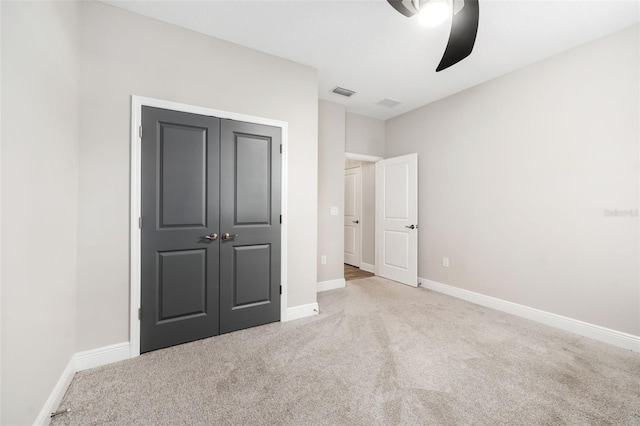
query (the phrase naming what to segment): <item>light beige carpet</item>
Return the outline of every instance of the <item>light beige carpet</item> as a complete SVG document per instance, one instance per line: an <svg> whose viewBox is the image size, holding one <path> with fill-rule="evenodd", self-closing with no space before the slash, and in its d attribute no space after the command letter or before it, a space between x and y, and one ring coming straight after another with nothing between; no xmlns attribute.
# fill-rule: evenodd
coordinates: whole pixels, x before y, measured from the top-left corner
<svg viewBox="0 0 640 426"><path fill-rule="evenodd" d="M376 277L349 282L346 288L319 293L320 316L254 328L145 354L138 358L76 374L60 408L72 408L70 413L56 418L51 424L111 424L130 425L175 424L210 425L367 425L422 424L445 425L468 424L497 425L619 424L640 425L640 355L423 289L415 289Z"/></svg>

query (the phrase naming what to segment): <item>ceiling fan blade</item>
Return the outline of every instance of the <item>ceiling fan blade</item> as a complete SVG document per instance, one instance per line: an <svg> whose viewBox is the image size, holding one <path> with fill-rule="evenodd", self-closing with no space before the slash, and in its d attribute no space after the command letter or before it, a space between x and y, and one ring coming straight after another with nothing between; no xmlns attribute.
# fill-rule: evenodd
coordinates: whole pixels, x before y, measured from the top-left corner
<svg viewBox="0 0 640 426"><path fill-rule="evenodd" d="M479 17L479 7L478 0L464 0L464 6L458 13L453 16L451 30L449 40L443 56L440 63L437 68L436 72L443 70L459 62L463 59L470 55L473 49L477 33Z"/></svg>
<svg viewBox="0 0 640 426"><path fill-rule="evenodd" d="M405 16L410 17L416 14L418 12L415 9L411 0L387 0L390 5L396 10Z"/></svg>

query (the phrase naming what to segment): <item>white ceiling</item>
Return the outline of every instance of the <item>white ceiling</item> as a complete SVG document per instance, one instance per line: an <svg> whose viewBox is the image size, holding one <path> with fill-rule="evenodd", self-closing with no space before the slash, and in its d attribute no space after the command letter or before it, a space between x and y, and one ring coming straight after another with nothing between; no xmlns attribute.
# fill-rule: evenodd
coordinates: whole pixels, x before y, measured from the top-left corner
<svg viewBox="0 0 640 426"><path fill-rule="evenodd" d="M219 1L107 1L105 2L134 12L317 68L319 77L318 97L346 105L348 111L381 119L390 118L571 48L639 22L640 9L638 0L614 1L563 0L559 1L525 0L480 0L480 23L474 52L467 59L440 73L434 72L447 43L450 21L436 28L423 28L415 18L406 18L394 10L385 0L331 1L292 0L284 1ZM352 98L345 98L330 92L336 85L358 92ZM375 104L385 98L390 98L403 103L391 109Z"/></svg>

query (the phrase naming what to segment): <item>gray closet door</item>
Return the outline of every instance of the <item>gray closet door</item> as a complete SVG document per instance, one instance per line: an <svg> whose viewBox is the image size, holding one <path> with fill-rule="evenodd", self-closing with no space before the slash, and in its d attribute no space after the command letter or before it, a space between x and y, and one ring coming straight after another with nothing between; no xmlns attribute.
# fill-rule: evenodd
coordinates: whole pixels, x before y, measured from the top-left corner
<svg viewBox="0 0 640 426"><path fill-rule="evenodd" d="M141 304L141 353L219 334L219 240L214 240L212 234L219 233L219 119L143 106L142 113L143 132L142 145L142 201Z"/></svg>
<svg viewBox="0 0 640 426"><path fill-rule="evenodd" d="M222 119L221 123L220 204L220 232L222 236L220 243L220 332L224 333L280 320L280 261L281 245L280 204L281 156L280 152L281 136L279 128Z"/></svg>

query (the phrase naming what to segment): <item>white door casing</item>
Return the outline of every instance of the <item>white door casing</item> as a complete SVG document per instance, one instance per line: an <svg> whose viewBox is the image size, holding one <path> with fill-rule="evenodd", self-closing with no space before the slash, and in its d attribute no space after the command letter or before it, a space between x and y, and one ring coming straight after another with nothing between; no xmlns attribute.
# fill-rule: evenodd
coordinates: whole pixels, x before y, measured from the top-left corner
<svg viewBox="0 0 640 426"><path fill-rule="evenodd" d="M417 267L418 251L418 203L417 180L418 154L410 154L403 156L383 160L376 163L376 267L378 275L405 284L416 287L418 283Z"/></svg>
<svg viewBox="0 0 640 426"><path fill-rule="evenodd" d="M354 168L346 169L344 177L345 190L344 215L344 263L357 267L359 267L361 262L361 211L362 207L361 190L362 168L359 166Z"/></svg>

